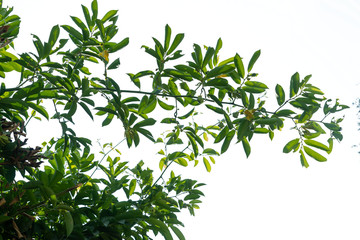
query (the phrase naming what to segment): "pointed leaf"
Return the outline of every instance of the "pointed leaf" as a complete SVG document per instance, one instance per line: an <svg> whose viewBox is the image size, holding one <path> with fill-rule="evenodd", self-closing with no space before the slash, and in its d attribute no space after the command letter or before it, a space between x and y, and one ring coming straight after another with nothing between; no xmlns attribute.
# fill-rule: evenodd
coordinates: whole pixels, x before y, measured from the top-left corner
<svg viewBox="0 0 360 240"><path fill-rule="evenodd" d="M306 154L318 161L321 162L327 161L327 159L323 156L317 152L310 148L306 146L303 146L304 150L305 150Z"/></svg>
<svg viewBox="0 0 360 240"><path fill-rule="evenodd" d="M261 53L261 50L259 50L255 52L249 62L248 67L248 72L252 72L251 71L255 63L259 57Z"/></svg>

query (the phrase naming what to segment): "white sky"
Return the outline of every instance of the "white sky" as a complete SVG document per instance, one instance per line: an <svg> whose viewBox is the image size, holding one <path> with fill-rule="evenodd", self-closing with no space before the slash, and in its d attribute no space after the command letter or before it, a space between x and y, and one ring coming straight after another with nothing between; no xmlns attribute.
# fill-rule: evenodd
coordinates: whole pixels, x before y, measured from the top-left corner
<svg viewBox="0 0 360 240"><path fill-rule="evenodd" d="M103 1L99 0L100 15L111 9L118 9L120 34L124 37L130 37L130 44L121 57L121 72L133 72L153 68L154 64L147 65L147 56L140 48L141 44L153 46L151 36L163 41L164 27L167 23L172 27L173 33L185 32L185 39L180 47L188 52L195 43L215 46L218 37L222 38L224 45L220 57L227 58L233 56L237 52L248 62L253 52L261 48L262 54L254 69L260 74L259 79L269 86L269 101L274 99L274 86L278 83L287 88L291 75L297 71L303 76L313 74L311 83L319 87L330 97L339 98L344 104L352 105L358 95L359 88L360 42L360 3L355 0L305 0L301 1L259 0L248 1L244 0L232 1L193 0L173 1L158 0L118 1L113 0ZM252 153L249 159L245 158L241 145L236 145L216 162L210 175L202 167L181 169L184 175L206 183L204 202L195 217L189 217L187 213L180 217L187 227L183 230L188 240L207 239L240 239L251 240L274 239L281 240L296 239L360 239L360 161L357 149L350 147L360 142L356 122L356 109L345 111L344 130L344 142L335 144L334 150L326 163L317 163L309 158L310 168L302 168L297 154L282 155L282 148L294 135L285 133L290 125L281 132L276 132L274 141L270 142L267 137L258 137L252 141ZM34 33L47 40L49 31L54 24L70 24L69 15L82 16L80 4L90 5L91 1L76 1L16 0L3 3L15 6L15 12L22 17L21 40L16 46L19 51L27 51L31 45L29 33Z"/></svg>

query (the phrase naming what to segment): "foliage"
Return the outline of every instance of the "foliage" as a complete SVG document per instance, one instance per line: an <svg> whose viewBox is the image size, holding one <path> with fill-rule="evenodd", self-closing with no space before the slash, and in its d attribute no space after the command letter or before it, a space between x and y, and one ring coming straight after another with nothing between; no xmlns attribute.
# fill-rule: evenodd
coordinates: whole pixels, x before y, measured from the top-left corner
<svg viewBox="0 0 360 240"><path fill-rule="evenodd" d="M342 118L325 121L332 115L348 107L324 97L324 93L318 88L309 83L311 75L301 78L297 72L291 78L288 93L277 83L275 90L278 106L275 111L267 110L264 96L268 88L264 82L253 80L259 75L252 71L261 51L256 51L246 66L239 54L224 60L219 61L219 52L222 47L222 39L218 40L215 47L195 45L190 60L182 64L175 64L184 56L178 48L185 34L178 34L172 39L172 29L166 24L163 44L154 37L154 47L142 46L146 53L153 57L157 65L157 70L144 70L137 73L127 73L135 87L131 89L124 89L124 84L109 75L120 66L120 61L116 54L129 44L129 39L114 40L117 35L117 11L111 10L99 19L97 1L93 0L90 8L83 6L83 20L72 15L73 25L54 26L46 43L33 34L36 52L10 54L13 40L19 32L20 17L11 14L12 9L1 8L0 37L0 77L5 78L9 71L19 72L20 80L16 87L7 87L2 81L0 92L0 176L1 186L0 209L0 230L3 239L151 239L150 231L155 235L160 234L166 239L185 239L178 226L183 226L175 214L187 208L193 216L204 194L199 189L203 184L191 179L183 179L171 171L167 180L164 175L173 163L186 167L191 161L196 165L201 160L209 173L217 155L227 152L232 142L241 143L247 157L251 152L250 142L254 135L265 134L272 140L276 131L282 129L286 120L292 124L299 137L288 142L283 149L283 153L298 152L302 166L309 167L307 156L321 162L327 160L319 150L329 154L333 147L333 139L342 140L340 123ZM117 144L103 144L102 155L90 153L92 140L76 135L74 117L80 109L92 119L103 117L102 127L108 126L114 119L121 121L124 131L124 138ZM142 160L132 168L129 163L120 160L118 146L126 141L128 147L138 146L144 137L154 144L161 144L159 167L162 173L156 178L152 169L145 167ZM36 148L26 147L26 129L31 119L55 119L62 130L61 136L55 137ZM200 111L219 120L212 123L201 124L196 118ZM97 77L89 71L91 64L103 64L103 77ZM154 126L169 129L161 135L155 136ZM217 150L209 143L211 138L221 147ZM313 140L328 135L327 143ZM59 39L61 29L67 33L69 37ZM102 177L94 177L95 171L102 171Z"/></svg>

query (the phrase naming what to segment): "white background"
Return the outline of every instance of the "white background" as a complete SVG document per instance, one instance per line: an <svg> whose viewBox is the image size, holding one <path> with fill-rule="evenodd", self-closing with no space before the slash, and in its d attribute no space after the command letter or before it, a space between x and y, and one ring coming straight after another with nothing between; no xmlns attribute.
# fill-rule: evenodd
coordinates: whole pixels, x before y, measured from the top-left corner
<svg viewBox="0 0 360 240"><path fill-rule="evenodd" d="M221 36L224 45L220 55L223 59L233 56L237 51L246 63L257 49L262 49L262 55L253 69L259 74L259 79L269 86L269 101L274 101L274 86L279 82L286 90L292 73L299 72L302 77L308 74L313 74L311 82L323 90L327 97L338 98L352 108L345 113L343 142L335 144L333 152L326 163L317 163L309 158L310 168L302 168L297 154L282 154L282 148L294 135L288 132L290 125L276 134L273 143L266 137L258 137L252 141L252 153L249 159L245 157L241 145L235 145L226 154L219 158L211 173L207 173L203 167L181 169L184 175L206 183L204 202L194 218L185 213L179 217L187 225L183 231L188 240L209 239L240 239L251 240L274 239L280 240L297 239L360 239L360 159L356 149L351 146L359 142L356 120L356 110L352 105L358 95L360 62L360 2L353 0L309 0L297 1L263 0L213 1L195 0L172 1L168 0L108 1L99 0L100 16L110 9L118 9L120 36L130 38L130 45L123 52L118 80L129 81L122 73L156 68L140 47L144 44L152 47L152 35L162 41L165 24L169 24L174 33L185 32L185 39L180 46L188 54L193 43L215 46L217 39ZM22 17L21 34L16 43L17 51L27 51L31 45L31 33L39 35L43 40L47 40L49 31L54 24L70 24L69 15L82 16L80 3L89 6L92 1L79 1L17 0L4 1L4 5L15 6L15 13ZM100 131L95 133L95 138L106 139ZM157 166L158 158L145 164ZM37 132L40 140L44 139L45 133Z"/></svg>

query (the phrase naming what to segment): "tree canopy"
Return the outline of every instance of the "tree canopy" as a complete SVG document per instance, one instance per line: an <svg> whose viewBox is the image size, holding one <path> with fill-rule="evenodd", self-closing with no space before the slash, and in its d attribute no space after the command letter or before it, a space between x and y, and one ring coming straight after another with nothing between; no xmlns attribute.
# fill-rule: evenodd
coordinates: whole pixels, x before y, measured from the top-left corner
<svg viewBox="0 0 360 240"><path fill-rule="evenodd" d="M276 106L268 106L267 97L270 93L267 84L257 79L258 75L253 68L261 53L257 51L246 61L238 53L221 60L219 54L223 44L220 37L214 46L201 46L195 43L189 60L185 61L180 45L184 37L183 33L173 34L170 26L166 25L163 42L153 37L154 47L142 46L146 54L150 55L156 63L157 68L126 74L130 84L121 82L116 71L120 65L119 53L130 43L128 38L118 39L117 10L110 10L103 17L98 16L98 2L93 0L90 7L82 5L83 17L70 16L74 25L55 25L45 41L33 34L34 51L15 53L14 40L19 33L20 17L12 14L12 8L3 8L0 0L0 76L4 79L16 75L19 79L17 83L10 86L2 80L0 91L0 180L1 186L0 209L0 239L152 239L152 235L161 235L167 240L185 238L180 229L183 224L176 215L186 208L193 216L204 195L201 188L204 184L192 179L185 179L170 168L175 164L185 167L191 163L196 166L200 161L210 173L216 158L227 151L235 142L241 144L247 157L251 154L251 139L257 135L267 135L270 139L288 123L298 135L283 147L283 153L297 152L302 166L309 167L308 159L324 162L333 149L333 141L342 141L341 126L342 119L335 114L347 108L336 100L327 99L319 88L310 83L311 75L301 78L299 73L294 73L290 78L289 90L277 83L275 90ZM104 127L117 120L123 129L123 135L117 143L104 143L100 153L93 152L93 140L76 134L78 124L73 118L78 114L86 114L89 121L99 118L103 119L100 127ZM120 147L140 147L140 144L153 144L159 148L159 167L161 171L157 177L144 161L135 162L120 160ZM54 128L61 129L61 134L43 142L42 146L27 147L26 131L35 119L54 122ZM95 64L103 73L100 77L91 72ZM208 116L206 122L197 119L199 111ZM61 39L61 31L68 35Z"/></svg>

